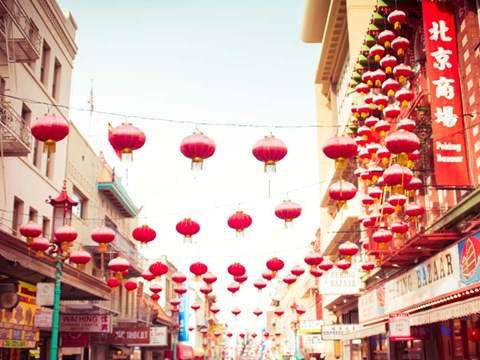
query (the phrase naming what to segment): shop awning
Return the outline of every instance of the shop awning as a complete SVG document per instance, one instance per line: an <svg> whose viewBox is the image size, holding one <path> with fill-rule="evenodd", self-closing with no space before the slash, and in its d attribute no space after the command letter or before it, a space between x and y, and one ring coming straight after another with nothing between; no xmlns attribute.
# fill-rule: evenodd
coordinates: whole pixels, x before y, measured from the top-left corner
<svg viewBox="0 0 480 360"><path fill-rule="evenodd" d="M351 332L347 334L342 337L342 340L347 340L360 339L368 337L386 333L386 323L383 322L378 324L367 326L359 330Z"/></svg>
<svg viewBox="0 0 480 360"><path fill-rule="evenodd" d="M433 323L455 318L458 318L473 314L480 313L480 298L473 298L443 306L414 314L410 315L410 326L420 325Z"/></svg>
<svg viewBox="0 0 480 360"><path fill-rule="evenodd" d="M177 357L175 357L179 360L190 360L194 359L194 351L192 347L187 345L179 344L177 344ZM165 359L173 359L173 351L165 351Z"/></svg>

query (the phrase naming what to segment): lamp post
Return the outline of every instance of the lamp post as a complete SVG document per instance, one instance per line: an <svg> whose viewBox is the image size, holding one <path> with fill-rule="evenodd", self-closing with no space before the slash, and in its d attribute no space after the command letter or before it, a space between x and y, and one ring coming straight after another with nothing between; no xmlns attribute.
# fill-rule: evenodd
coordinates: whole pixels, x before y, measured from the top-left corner
<svg viewBox="0 0 480 360"><path fill-rule="evenodd" d="M61 288L61 279L63 263L69 256L69 248L70 242L76 239L76 234L72 240L72 235L68 241L63 241L62 235L57 231L62 227L71 225L72 217L72 207L77 205L78 202L69 197L66 188L66 181L64 181L62 191L57 198L50 197L45 201L53 206L52 243L49 249L46 251L48 255L55 259L55 280L54 297L51 340L50 353L50 360L54 360L58 359L59 318L60 312Z"/></svg>
<svg viewBox="0 0 480 360"><path fill-rule="evenodd" d="M306 312L306 310L304 307L300 306L294 302L291 306L293 320L291 325L294 332L294 350L295 360L299 360L298 353L298 331L300 327L300 316Z"/></svg>
<svg viewBox="0 0 480 360"><path fill-rule="evenodd" d="M173 299L169 302L173 305L171 312L172 312L172 324L173 356L173 360L177 360L177 341L179 329L179 311L178 306L181 300L177 299Z"/></svg>

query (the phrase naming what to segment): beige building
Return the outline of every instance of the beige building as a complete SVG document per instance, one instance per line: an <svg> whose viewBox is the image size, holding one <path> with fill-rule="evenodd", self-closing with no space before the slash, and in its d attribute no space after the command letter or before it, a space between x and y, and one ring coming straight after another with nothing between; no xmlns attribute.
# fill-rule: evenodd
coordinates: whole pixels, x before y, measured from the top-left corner
<svg viewBox="0 0 480 360"><path fill-rule="evenodd" d="M350 89L350 84L356 60L364 40L366 30L376 4L376 0L346 0L336 1L306 0L302 34L302 40L306 43L321 43L321 49L314 81L315 86L319 152L320 156L319 179L321 185L321 253L334 262L338 255L338 245L354 236L353 232L359 228L358 221L360 210L360 201L351 201L347 208L338 209L327 193L331 183L339 180L340 174L336 171L332 160L323 155L322 148L328 138L344 134L351 116L351 105L354 99ZM358 314L355 301L350 301L354 295L329 294L322 296L324 311L323 316L325 324L358 323ZM325 359L334 359L341 355L340 340L325 340ZM344 179L355 184L356 180L352 171L344 171Z"/></svg>

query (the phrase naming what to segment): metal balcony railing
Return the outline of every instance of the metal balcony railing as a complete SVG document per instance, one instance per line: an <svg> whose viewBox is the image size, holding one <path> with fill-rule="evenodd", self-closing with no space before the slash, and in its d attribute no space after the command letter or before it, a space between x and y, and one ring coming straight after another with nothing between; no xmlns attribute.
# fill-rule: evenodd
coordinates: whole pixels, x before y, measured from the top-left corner
<svg viewBox="0 0 480 360"><path fill-rule="evenodd" d="M0 42L0 47L5 53L9 55L9 61L14 62L31 62L40 58L41 42L41 37L38 29L17 0L0 0L0 16L3 15L1 23L1 29L0 33L3 37ZM7 15L14 25L10 28L5 20Z"/></svg>
<svg viewBox="0 0 480 360"><path fill-rule="evenodd" d="M8 102L6 102L4 98L0 98L0 156L26 156L30 153L31 139L32 135L28 124L21 116L17 114Z"/></svg>

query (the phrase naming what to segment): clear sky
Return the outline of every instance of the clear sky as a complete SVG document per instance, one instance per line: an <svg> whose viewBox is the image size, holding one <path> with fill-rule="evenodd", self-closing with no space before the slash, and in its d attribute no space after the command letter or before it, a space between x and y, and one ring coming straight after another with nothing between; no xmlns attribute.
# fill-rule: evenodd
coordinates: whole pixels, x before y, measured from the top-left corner
<svg viewBox="0 0 480 360"><path fill-rule="evenodd" d="M71 119L105 155L120 176L136 204L144 207L139 218L157 231L157 238L149 247L148 256L165 256L188 275L188 265L198 260L204 261L220 279L214 287L220 299L231 299L224 288L232 279L225 268L237 260L246 266L249 279L242 292L253 291L253 281L259 278L269 257L277 256L286 262L285 275L294 264L301 264L320 224L316 129L310 126L315 124L314 79L320 50L319 45L305 44L300 39L304 3L300 0L214 0L194 1L178 0L138 1L112 0L90 1L59 0L60 7L71 11L78 26L76 41L79 49L74 65L71 107L87 109L92 78L95 108L91 123L87 111L70 111ZM118 161L107 141L107 124L118 125L127 120L146 132L147 142L143 148L134 153L134 161L128 165ZM205 161L202 173L192 173L189 160L179 150L182 139L197 129L213 139L217 147L216 153ZM263 173L263 165L252 156L252 146L270 132L286 143L289 152L277 165L277 173L269 178ZM304 208L301 217L294 221L294 230L285 231L282 220L274 215L275 206L287 198L298 203ZM227 218L239 209L251 215L254 221L241 240L227 225ZM185 217L190 217L201 225L201 230L194 238L194 245L183 245L183 237L175 231L175 224ZM257 305L243 305L245 312L251 313ZM219 314L230 314L231 302Z"/></svg>

